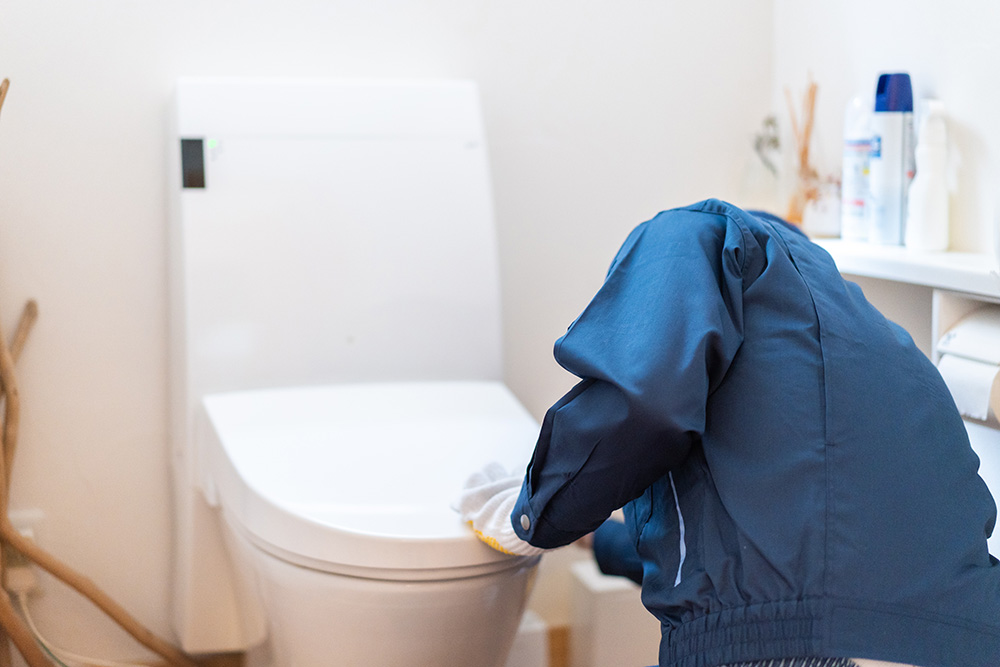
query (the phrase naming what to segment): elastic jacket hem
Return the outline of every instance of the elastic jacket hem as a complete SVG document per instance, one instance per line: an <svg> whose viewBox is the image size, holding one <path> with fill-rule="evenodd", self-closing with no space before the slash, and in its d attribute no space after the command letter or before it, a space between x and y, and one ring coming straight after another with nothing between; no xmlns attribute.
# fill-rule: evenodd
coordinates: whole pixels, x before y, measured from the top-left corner
<svg viewBox="0 0 1000 667"><path fill-rule="evenodd" d="M954 664L953 647L964 646L969 655L963 657L965 667L996 667L1000 649L1000 637L995 628L945 621L932 614L914 613L908 610L898 612L874 609L848 601L813 599L813 600L770 602L708 614L664 632L660 648L659 667L710 667L787 656L858 657L931 667ZM872 654L871 646L878 646L879 654Z"/></svg>

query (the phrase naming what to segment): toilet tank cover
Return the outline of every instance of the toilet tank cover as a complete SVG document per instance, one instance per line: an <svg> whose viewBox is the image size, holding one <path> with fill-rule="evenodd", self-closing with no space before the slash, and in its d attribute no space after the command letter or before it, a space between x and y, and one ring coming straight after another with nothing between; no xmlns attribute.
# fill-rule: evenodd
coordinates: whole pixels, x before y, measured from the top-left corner
<svg viewBox="0 0 1000 667"><path fill-rule="evenodd" d="M450 506L471 473L496 460L518 475L525 471L538 431L537 423L500 382L435 382L431 383L374 383L288 388L215 394L204 397L201 434L203 457L202 487L210 503L221 505L232 522L261 547L300 563L369 568L428 569L478 566L506 557L481 544Z"/></svg>

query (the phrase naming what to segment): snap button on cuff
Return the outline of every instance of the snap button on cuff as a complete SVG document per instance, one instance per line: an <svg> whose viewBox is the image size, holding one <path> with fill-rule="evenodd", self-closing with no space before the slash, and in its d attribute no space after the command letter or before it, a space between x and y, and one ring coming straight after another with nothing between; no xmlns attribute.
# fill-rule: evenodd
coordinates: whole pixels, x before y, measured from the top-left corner
<svg viewBox="0 0 1000 667"><path fill-rule="evenodd" d="M523 530L528 531L531 526L531 522L529 518L526 514L522 514L520 518L520 524Z"/></svg>

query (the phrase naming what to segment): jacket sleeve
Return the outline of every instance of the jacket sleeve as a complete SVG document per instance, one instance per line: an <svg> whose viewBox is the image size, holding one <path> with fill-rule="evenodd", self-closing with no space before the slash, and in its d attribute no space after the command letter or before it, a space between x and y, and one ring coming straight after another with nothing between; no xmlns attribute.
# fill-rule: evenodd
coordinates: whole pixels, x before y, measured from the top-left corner
<svg viewBox="0 0 1000 667"><path fill-rule="evenodd" d="M621 576L628 578L637 584L642 584L643 570L641 559L625 525L613 519L608 519L593 532L593 551L595 559L600 570L604 575Z"/></svg>
<svg viewBox="0 0 1000 667"><path fill-rule="evenodd" d="M683 461L704 430L708 395L719 385L742 341L742 267L746 253L743 229L727 216L692 210L666 212L635 229L617 255L601 290L555 346L556 361L583 380L548 410L511 519L517 536L535 546L551 549L569 543L593 531L614 511L641 494L645 488Z"/></svg>

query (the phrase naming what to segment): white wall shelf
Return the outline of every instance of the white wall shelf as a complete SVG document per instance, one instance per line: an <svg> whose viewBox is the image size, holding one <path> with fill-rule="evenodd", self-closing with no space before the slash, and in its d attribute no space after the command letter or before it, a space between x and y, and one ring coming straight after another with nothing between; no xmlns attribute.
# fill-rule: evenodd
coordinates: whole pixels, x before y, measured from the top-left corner
<svg viewBox="0 0 1000 667"><path fill-rule="evenodd" d="M815 242L831 253L841 273L895 281L963 293L980 295L996 299L1000 298L1000 273L995 255L963 252L920 252L897 246L882 246L870 244L846 242L839 239L815 239Z"/></svg>

